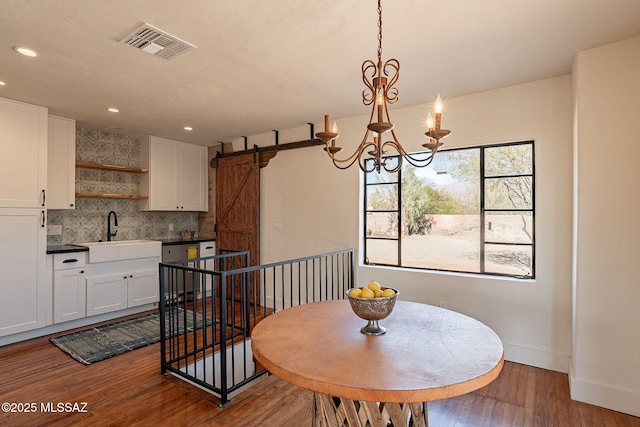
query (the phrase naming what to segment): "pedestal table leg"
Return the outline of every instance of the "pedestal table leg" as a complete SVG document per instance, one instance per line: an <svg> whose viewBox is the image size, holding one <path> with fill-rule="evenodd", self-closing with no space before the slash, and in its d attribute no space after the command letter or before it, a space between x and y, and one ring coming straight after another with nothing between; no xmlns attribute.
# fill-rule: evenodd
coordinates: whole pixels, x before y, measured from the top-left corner
<svg viewBox="0 0 640 427"><path fill-rule="evenodd" d="M428 427L428 407L427 402L408 403L376 402L361 401L335 397L315 392L314 397L314 427L341 427L388 426L399 427L403 426Z"/></svg>

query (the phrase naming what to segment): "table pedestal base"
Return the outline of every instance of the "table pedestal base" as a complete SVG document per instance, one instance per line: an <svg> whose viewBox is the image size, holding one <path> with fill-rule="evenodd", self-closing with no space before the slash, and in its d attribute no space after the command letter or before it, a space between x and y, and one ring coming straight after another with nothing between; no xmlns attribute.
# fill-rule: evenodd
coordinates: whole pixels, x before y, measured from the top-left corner
<svg viewBox="0 0 640 427"><path fill-rule="evenodd" d="M428 427L428 417L427 402L409 403L382 403L353 400L344 398L333 397L325 394L314 392L314 427L375 427L398 426Z"/></svg>

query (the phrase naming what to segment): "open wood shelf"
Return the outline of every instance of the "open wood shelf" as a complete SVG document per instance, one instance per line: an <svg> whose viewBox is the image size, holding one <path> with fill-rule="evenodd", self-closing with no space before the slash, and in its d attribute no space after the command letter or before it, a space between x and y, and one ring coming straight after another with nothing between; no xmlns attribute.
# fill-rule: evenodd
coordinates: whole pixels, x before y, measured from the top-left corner
<svg viewBox="0 0 640 427"><path fill-rule="evenodd" d="M140 168L120 166L114 165L100 164L78 161L76 161L76 167L83 168L95 169L117 171L124 172L143 173L147 173L148 169L144 168Z"/></svg>
<svg viewBox="0 0 640 427"><path fill-rule="evenodd" d="M99 198L123 199L148 199L148 196L138 195L111 194L99 193L80 193L76 192L75 195L76 197Z"/></svg>

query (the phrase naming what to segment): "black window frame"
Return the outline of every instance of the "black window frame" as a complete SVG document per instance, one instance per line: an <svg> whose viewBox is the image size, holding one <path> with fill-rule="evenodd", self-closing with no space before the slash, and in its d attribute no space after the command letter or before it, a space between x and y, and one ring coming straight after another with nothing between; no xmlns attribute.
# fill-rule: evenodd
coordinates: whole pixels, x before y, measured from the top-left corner
<svg viewBox="0 0 640 427"><path fill-rule="evenodd" d="M455 148L438 151L479 150L479 161L480 177L479 181L480 207L480 272L419 267L402 265L402 169L397 172L397 181L373 182L368 182L370 177L377 172L365 173L363 183L364 189L363 232L364 264L371 266L382 266L399 268L411 270L438 271L465 274L506 277L517 279L534 280L536 276L536 242L535 233L536 227L535 202L536 198L535 183L535 140L522 141ZM515 178L518 177L531 177L531 209L506 208L485 208L485 191L487 179ZM486 240L486 214L493 212L530 212L532 220L531 243L499 242ZM486 175L485 158L485 151L492 148L519 145L531 145L531 174L524 174ZM531 275L516 275L486 271L486 245L527 246L531 247ZM386 209L380 210L368 209L367 191L370 186L397 184L398 191L397 209ZM397 237L379 237L367 235L367 217L369 213L397 213ZM368 240L397 241L397 264L393 264L369 262L368 257ZM390 160L399 156L389 156Z"/></svg>

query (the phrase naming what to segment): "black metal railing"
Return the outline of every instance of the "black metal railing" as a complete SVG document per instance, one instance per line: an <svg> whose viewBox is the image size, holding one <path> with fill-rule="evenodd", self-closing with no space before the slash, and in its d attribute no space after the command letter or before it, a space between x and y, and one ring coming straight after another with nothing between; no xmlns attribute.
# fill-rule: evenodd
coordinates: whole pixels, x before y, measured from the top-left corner
<svg viewBox="0 0 640 427"><path fill-rule="evenodd" d="M161 371L165 376L169 372L218 395L222 406L226 405L233 394L267 371L256 366L251 352L250 333L253 326L263 318L277 311L297 305L325 300L344 299L346 290L354 285L354 268L353 249L334 252L251 267L249 252L223 251L215 256L160 264Z"/></svg>

